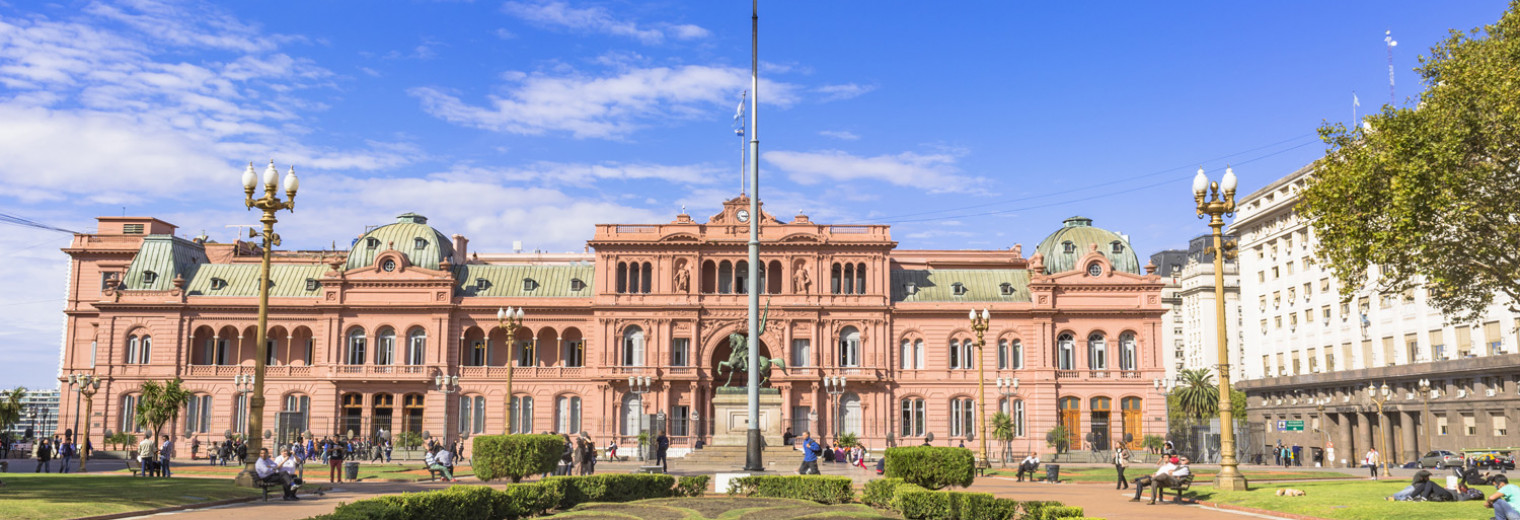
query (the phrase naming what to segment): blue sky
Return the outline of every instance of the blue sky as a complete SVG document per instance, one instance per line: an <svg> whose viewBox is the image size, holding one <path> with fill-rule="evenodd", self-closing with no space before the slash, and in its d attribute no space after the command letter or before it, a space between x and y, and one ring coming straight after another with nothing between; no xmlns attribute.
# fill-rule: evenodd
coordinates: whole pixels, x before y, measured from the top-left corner
<svg viewBox="0 0 1520 520"><path fill-rule="evenodd" d="M70 229L92 231L95 215L150 215L228 241L227 225L257 222L242 206L238 175L246 162L295 164L302 181L297 212L280 217L287 246L316 248L338 243L408 210L427 214L443 232L467 234L477 249L505 250L517 239L530 249L579 250L597 222L668 222L683 205L703 219L739 190L739 143L732 130L732 112L749 80L750 3L581 1L240 2L223 5L167 0L44 3L0 0L0 183L0 211ZM1176 246L1207 229L1193 214L1189 178L1200 164L1216 177L1233 163L1245 194L1321 155L1313 130L1324 120L1349 121L1354 90L1366 113L1389 101L1385 29L1401 42L1394 54L1398 99L1418 93L1417 58L1449 31L1495 22L1507 4L1486 0L1457 2L1064 3L778 2L761 5L761 199L781 218L803 211L822 223L890 223L902 248L1002 248L1034 244L1072 214L1129 235L1141 255ZM0 301L9 323L0 332L8 362L0 365L0 385L50 386L57 367L68 234L5 225L0 228L0 258L13 272Z"/></svg>

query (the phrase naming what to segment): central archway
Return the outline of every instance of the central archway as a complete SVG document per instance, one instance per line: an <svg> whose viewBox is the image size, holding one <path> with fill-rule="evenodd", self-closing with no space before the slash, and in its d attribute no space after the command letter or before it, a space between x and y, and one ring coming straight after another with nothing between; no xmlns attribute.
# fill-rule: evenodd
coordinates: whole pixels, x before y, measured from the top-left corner
<svg viewBox="0 0 1520 520"><path fill-rule="evenodd" d="M725 335L717 339L712 349L713 354L709 359L709 364L707 368L716 386L721 386L729 380L729 374L726 370L720 372L718 363L728 361L732 354L734 349L730 342L729 337ZM734 387L742 387L747 385L747 372L734 373L732 380ZM769 358L775 358L766 342L762 339L759 346L759 355ZM774 371L771 378L775 377Z"/></svg>

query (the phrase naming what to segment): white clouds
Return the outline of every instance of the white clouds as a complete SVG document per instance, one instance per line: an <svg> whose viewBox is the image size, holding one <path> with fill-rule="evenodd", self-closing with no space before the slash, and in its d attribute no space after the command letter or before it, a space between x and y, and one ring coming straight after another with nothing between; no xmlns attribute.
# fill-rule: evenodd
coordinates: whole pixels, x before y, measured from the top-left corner
<svg viewBox="0 0 1520 520"><path fill-rule="evenodd" d="M847 83L845 84L826 85L815 88L814 91L822 94L821 101L825 102L849 99L871 92L877 88L873 85L861 85L853 83Z"/></svg>
<svg viewBox="0 0 1520 520"><path fill-rule="evenodd" d="M503 12L542 27L565 29L579 32L604 34L632 38L646 44L659 44L667 37L684 40L705 38L711 35L709 31L699 26L687 24L661 24L657 26L642 26L624 16L615 16L606 9L599 7L576 8L563 1L550 0L546 1L524 2L513 1L503 4Z"/></svg>
<svg viewBox="0 0 1520 520"><path fill-rule="evenodd" d="M489 107L471 106L452 93L439 88L423 87L409 89L409 93L420 100L425 111L453 123L495 131L531 135L565 131L578 138L620 138L639 128L662 120L695 118L720 114L716 107L728 106L736 94L749 84L748 71L739 68L689 65L678 67L631 68L606 77L590 77L578 74L556 76L543 73L528 74L504 95L490 97ZM767 95L764 101L775 106L788 106L796 102L796 87L785 83L763 81L761 88Z"/></svg>
<svg viewBox="0 0 1520 520"><path fill-rule="evenodd" d="M438 174L434 177L453 180L490 180L532 183L549 186L568 185L588 187L605 180L622 181L635 181L656 180L685 185L701 185L714 183L717 177L727 170L710 164L673 165L609 162L593 164L540 161L524 167L498 168L464 165L458 166L446 173Z"/></svg>
<svg viewBox="0 0 1520 520"><path fill-rule="evenodd" d="M812 152L777 151L763 153L763 158L770 164L786 172L792 181L805 185L813 185L828 181L844 182L864 180L884 182L899 186L915 187L932 193L969 191L981 181L961 175L955 163L960 155L950 153L922 154L911 152L870 157L861 157L837 149Z"/></svg>
<svg viewBox="0 0 1520 520"><path fill-rule="evenodd" d="M852 132L848 131L826 131L819 131L820 135L837 139L851 141L858 140L860 137Z"/></svg>

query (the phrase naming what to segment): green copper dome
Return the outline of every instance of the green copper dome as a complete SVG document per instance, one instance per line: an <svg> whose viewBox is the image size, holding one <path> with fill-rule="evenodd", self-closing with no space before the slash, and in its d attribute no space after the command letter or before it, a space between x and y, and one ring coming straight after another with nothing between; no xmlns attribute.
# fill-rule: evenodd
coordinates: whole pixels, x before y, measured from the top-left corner
<svg viewBox="0 0 1520 520"><path fill-rule="evenodd" d="M1045 238L1035 250L1042 255L1046 273L1053 274L1069 271L1078 268L1076 264L1077 260L1088 253L1095 243L1098 247L1098 251L1104 254L1112 264L1115 270L1137 274L1141 272L1138 258L1125 237L1117 233L1093 226L1090 218L1075 216L1063 221L1063 227Z"/></svg>
<svg viewBox="0 0 1520 520"><path fill-rule="evenodd" d="M427 217L413 213L407 213L397 217L397 222L370 230L357 238L352 245L346 264L346 270L373 266L377 255L387 250L394 249L405 254L411 264L425 269L438 270L443 259L453 256L454 252L451 240L442 233L427 225Z"/></svg>

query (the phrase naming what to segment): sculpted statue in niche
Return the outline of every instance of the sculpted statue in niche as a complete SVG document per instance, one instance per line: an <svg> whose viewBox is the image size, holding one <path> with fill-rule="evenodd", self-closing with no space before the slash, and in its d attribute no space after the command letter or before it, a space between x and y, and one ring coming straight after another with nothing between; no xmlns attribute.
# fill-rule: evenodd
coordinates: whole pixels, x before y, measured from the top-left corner
<svg viewBox="0 0 1520 520"><path fill-rule="evenodd" d="M800 294L808 294L811 282L805 262L798 262L794 271L793 278L795 291Z"/></svg>
<svg viewBox="0 0 1520 520"><path fill-rule="evenodd" d="M688 292L689 286L690 272L684 259L677 264L674 276L674 283L676 292L683 293Z"/></svg>

